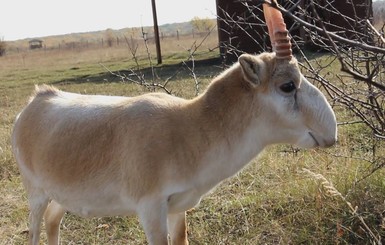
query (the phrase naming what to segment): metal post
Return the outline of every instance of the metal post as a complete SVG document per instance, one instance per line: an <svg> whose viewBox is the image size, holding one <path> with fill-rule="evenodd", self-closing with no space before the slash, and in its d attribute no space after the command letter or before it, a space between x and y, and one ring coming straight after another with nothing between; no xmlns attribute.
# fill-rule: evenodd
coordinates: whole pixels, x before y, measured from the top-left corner
<svg viewBox="0 0 385 245"><path fill-rule="evenodd" d="M158 64L162 64L161 50L160 46L159 31L157 20L156 6L155 1L156 0L151 0L152 2L153 19L154 25L155 45L156 43L157 60Z"/></svg>

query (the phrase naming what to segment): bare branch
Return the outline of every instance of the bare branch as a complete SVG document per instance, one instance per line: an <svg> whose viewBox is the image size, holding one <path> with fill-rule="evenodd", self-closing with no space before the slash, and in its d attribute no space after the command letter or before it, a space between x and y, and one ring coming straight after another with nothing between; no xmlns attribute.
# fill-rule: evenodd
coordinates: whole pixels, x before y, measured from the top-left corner
<svg viewBox="0 0 385 245"><path fill-rule="evenodd" d="M310 29L329 36L334 40L346 44L350 46L359 47L362 49L376 53L378 53L385 54L385 49L377 46L373 46L362 42L341 37L341 36L329 31L323 29L310 23L303 20L282 7L283 6L277 5L272 5L272 6L277 8L278 9L287 16L294 20L297 23ZM270 2L266 1L264 1L268 3ZM302 0L297 0L300 1Z"/></svg>

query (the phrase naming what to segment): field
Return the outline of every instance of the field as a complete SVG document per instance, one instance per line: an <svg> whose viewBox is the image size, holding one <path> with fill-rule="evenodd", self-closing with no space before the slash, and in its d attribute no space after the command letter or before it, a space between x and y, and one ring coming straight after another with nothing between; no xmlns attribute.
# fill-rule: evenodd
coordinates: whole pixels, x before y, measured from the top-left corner
<svg viewBox="0 0 385 245"><path fill-rule="evenodd" d="M190 244L374 244L374 239L385 241L385 170L381 169L369 174L372 166L366 159L385 157L384 142L377 141L370 136L370 131L361 124L340 124L339 129L339 140L337 145L329 149L300 150L288 145L268 147L262 154L237 175L223 183L203 200L199 206L188 212L189 234ZM26 244L27 234L28 205L17 167L11 151L10 138L14 118L26 103L35 85L45 83L54 85L63 90L82 93L132 96L149 92L147 88L114 75L131 74L136 79L141 76L149 83L163 84L168 81L166 88L176 95L191 98L203 91L212 78L222 70L222 65L215 61L211 64L186 62L192 52L195 60L217 57L216 37L213 33L200 45L204 37L185 37L179 40L171 39L162 42L164 65L155 65L154 45L149 42L148 51L141 42L135 52L127 46L81 49L59 50L41 50L16 52L0 58L0 197L0 244ZM135 217L116 217L84 219L68 214L64 217L61 227L61 244L146 244L143 231ZM349 112L342 108L335 107L338 122L354 121ZM337 67L330 67L330 72L339 72ZM46 243L43 226L42 243ZM155 90L166 91L158 86ZM152 61L147 57L150 52Z"/></svg>

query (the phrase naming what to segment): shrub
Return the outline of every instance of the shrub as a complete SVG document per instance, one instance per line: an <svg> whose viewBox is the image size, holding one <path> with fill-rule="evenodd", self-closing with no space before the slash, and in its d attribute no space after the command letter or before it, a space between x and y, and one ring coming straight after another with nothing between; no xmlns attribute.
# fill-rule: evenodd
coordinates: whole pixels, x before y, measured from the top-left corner
<svg viewBox="0 0 385 245"><path fill-rule="evenodd" d="M6 42L4 40L0 39L0 56L4 56L6 52Z"/></svg>

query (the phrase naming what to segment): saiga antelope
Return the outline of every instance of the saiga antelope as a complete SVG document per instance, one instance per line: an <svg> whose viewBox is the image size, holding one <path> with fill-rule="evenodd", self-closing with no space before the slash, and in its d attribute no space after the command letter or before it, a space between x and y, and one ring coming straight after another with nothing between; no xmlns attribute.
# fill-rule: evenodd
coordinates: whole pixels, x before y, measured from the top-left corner
<svg viewBox="0 0 385 245"><path fill-rule="evenodd" d="M291 53L291 44L280 12L265 5L264 10L272 44L275 52L254 56L246 54L240 56L238 62L213 80L204 93L196 98L188 100L160 93L152 93L134 97L83 95L64 92L48 86L37 87L33 98L17 117L12 134L12 146L27 194L30 208L29 243L35 245L39 243L41 221L44 215L49 245L58 244L60 223L65 211L88 217L137 214L145 232L148 242L153 245L167 245L170 238L172 244L188 244L185 211L197 205L202 197L222 181L238 172L269 144L287 143L306 148L332 146L336 141L337 133L336 118L324 95L301 74L296 60Z"/></svg>

